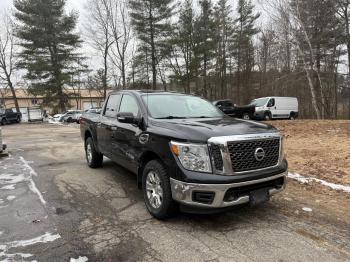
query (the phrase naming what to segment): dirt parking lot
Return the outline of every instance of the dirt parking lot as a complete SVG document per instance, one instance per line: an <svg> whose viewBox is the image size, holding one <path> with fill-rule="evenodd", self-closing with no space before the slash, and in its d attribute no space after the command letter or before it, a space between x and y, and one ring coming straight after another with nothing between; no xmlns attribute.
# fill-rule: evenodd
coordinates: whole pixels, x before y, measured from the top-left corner
<svg viewBox="0 0 350 262"><path fill-rule="evenodd" d="M78 258L82 261L321 261L350 261L350 193L333 190L318 183L303 184L290 179L286 190L273 198L270 202L257 208L244 206L223 214L209 215L199 215L181 214L167 221L158 221L149 216L144 206L141 192L137 189L135 176L106 158L102 169L92 170L86 166L83 147L78 128L45 124L6 125L2 131L10 150L10 157L0 159L0 261L73 261ZM338 184L350 186L350 121L288 121L271 122L286 135L286 147L291 171L307 177L314 177Z"/></svg>

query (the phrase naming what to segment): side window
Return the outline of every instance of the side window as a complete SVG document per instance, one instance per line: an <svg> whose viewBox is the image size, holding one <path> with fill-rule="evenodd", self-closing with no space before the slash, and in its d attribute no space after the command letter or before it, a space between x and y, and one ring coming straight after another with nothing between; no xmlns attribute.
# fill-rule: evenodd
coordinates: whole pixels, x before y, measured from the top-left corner
<svg viewBox="0 0 350 262"><path fill-rule="evenodd" d="M136 99L130 95L123 95L123 97L120 106L119 112L128 112L133 113L135 117L138 115L139 109Z"/></svg>
<svg viewBox="0 0 350 262"><path fill-rule="evenodd" d="M276 106L275 105L275 99L273 98L272 97L269 101L267 106L270 107Z"/></svg>
<svg viewBox="0 0 350 262"><path fill-rule="evenodd" d="M11 109L6 109L6 113L13 113L13 110Z"/></svg>
<svg viewBox="0 0 350 262"><path fill-rule="evenodd" d="M106 106L104 115L108 117L116 117L118 110L119 105L120 103L121 95L117 94L119 95L110 95L108 99L107 104Z"/></svg>

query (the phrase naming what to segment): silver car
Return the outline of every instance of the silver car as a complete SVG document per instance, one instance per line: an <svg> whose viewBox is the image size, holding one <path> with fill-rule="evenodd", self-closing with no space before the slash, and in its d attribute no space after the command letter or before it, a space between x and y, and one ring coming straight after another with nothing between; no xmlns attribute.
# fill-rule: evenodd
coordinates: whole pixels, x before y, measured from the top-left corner
<svg viewBox="0 0 350 262"><path fill-rule="evenodd" d="M63 114L59 119L59 122L69 122L67 123L79 122L79 120L82 115L83 111L81 110L69 110Z"/></svg>

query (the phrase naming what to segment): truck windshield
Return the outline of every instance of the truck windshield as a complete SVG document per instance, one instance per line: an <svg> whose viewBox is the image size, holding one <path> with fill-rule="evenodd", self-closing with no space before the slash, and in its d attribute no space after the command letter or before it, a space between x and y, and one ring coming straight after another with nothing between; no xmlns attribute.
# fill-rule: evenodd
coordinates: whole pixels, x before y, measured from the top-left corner
<svg viewBox="0 0 350 262"><path fill-rule="evenodd" d="M150 94L144 95L142 97L144 103L148 108L149 112L153 118L160 119L190 118L215 118L224 116L218 109L209 102L205 100L198 97L188 95L174 94Z"/></svg>
<svg viewBox="0 0 350 262"><path fill-rule="evenodd" d="M258 98L260 99L256 99L252 101L251 101L250 105L256 106L257 107L261 107L265 105L267 103L268 99L269 98Z"/></svg>

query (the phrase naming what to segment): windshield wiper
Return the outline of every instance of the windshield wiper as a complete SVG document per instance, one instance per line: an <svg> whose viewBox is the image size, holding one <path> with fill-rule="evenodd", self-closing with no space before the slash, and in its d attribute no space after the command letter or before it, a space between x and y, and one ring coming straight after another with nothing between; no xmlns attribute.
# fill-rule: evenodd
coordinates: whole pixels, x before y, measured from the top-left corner
<svg viewBox="0 0 350 262"><path fill-rule="evenodd" d="M173 116L166 116L168 117L164 117L156 118L157 119L186 119L187 117Z"/></svg>

